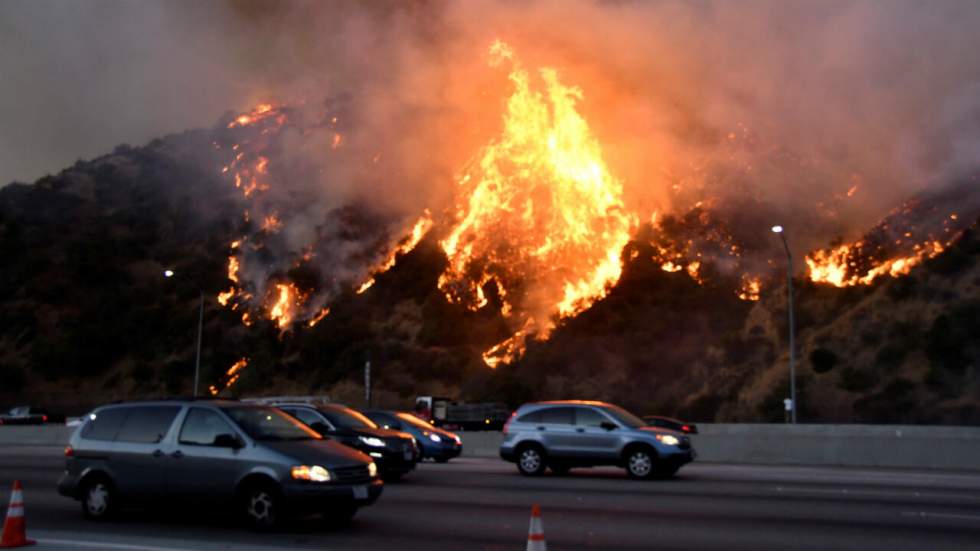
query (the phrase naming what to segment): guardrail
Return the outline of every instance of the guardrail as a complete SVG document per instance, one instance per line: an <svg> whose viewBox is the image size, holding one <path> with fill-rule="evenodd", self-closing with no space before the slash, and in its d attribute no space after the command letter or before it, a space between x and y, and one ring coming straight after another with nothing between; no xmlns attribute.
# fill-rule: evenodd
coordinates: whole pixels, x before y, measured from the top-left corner
<svg viewBox="0 0 980 551"><path fill-rule="evenodd" d="M980 427L913 426L742 424L698 424L700 434L692 436L693 445L699 454L698 461L755 464L812 465L969 470L980 470ZM39 426L0 426L0 447L23 446L64 446L75 428L58 425ZM500 432L459 432L463 442L463 455L473 457L496 457L502 437Z"/></svg>

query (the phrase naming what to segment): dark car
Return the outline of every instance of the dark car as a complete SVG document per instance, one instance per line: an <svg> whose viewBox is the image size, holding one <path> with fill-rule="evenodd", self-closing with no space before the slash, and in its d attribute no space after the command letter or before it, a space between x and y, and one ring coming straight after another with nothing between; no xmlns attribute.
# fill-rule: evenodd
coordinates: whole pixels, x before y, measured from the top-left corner
<svg viewBox="0 0 980 551"><path fill-rule="evenodd" d="M437 462L444 463L460 455L462 451L462 442L459 436L447 430L436 427L409 413L404 412L377 410L367 410L362 413L383 428L387 428L406 432L412 435L417 442L423 458L432 458Z"/></svg>
<svg viewBox="0 0 980 551"><path fill-rule="evenodd" d="M671 430L647 426L646 422L620 407L605 402L569 400L525 404L518 409L504 427L500 455L504 460L516 463L521 474L533 476L540 475L548 468L558 474L566 473L570 468L612 465L624 467L630 477L640 479L671 477L681 467L696 457L688 436Z"/></svg>
<svg viewBox="0 0 980 551"><path fill-rule="evenodd" d="M669 429L686 434L698 434L698 430L696 425L665 416L649 415L642 418L650 426Z"/></svg>
<svg viewBox="0 0 980 551"><path fill-rule="evenodd" d="M405 432L382 428L356 410L337 404L322 404L318 405L281 403L275 406L298 419L323 436L327 436L367 454L375 460L379 467L385 480L396 480L414 469L421 457L419 449L412 435Z"/></svg>
<svg viewBox="0 0 980 551"><path fill-rule="evenodd" d="M11 409L7 412L0 415L0 424L7 425L37 425L49 422L49 415L46 409L28 406L19 406Z"/></svg>
<svg viewBox="0 0 980 551"><path fill-rule="evenodd" d="M66 469L58 484L59 493L80 500L85 517L103 520L124 504L149 505L168 503L177 509L196 506L233 507L256 529L272 529L291 513L320 512L330 524L348 522L360 507L373 504L383 491L383 483L371 458L356 450L324 438L295 419L273 407L218 400L189 400L126 403L106 406L94 410L72 436L65 451Z"/></svg>

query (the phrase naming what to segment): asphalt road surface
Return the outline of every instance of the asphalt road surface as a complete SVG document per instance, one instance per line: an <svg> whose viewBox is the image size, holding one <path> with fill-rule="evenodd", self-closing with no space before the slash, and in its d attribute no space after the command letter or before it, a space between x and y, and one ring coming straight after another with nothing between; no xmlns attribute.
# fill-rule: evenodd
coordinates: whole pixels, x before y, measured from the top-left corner
<svg viewBox="0 0 980 551"><path fill-rule="evenodd" d="M36 549L90 549L148 551L203 549L306 549L407 550L524 549L532 502L541 504L545 536L550 550L593 549L693 549L697 550L766 549L944 549L980 549L980 473L695 464L683 468L675 480L636 482L617 469L574 469L568 476L520 477L513 465L491 458L461 458L444 465L425 463L402 482L388 485L378 504L361 510L349 528L329 529L313 517L296 523L280 534L255 534L241 527L231 514L219 511L131 511L110 522L95 523L83 520L78 503L58 495L54 486L63 466L60 447L0 447L0 500L5 512L11 483L16 479L23 483L29 536L40 541Z"/></svg>

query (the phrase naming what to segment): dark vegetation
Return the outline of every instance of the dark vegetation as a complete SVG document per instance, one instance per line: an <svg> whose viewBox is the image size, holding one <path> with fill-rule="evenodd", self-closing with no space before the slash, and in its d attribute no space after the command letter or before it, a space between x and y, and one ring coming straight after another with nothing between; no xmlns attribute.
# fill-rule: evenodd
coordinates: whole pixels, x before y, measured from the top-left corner
<svg viewBox="0 0 980 551"><path fill-rule="evenodd" d="M517 403L532 399L575 397L614 400L642 413L664 413L700 420L782 421L786 395L785 290L779 280L765 282L762 302L738 300L739 275L705 262L700 285L683 271L668 274L651 259L657 254L643 235L626 247L623 277L609 295L575 318L562 321L547 341L530 341L523 359L492 371L483 366L479 353L508 335L503 320L492 306L473 312L447 302L435 284L447 260L435 242L426 239L362 296L346 290L331 304L331 314L312 329L301 324L283 335L267 320L243 327L238 313L220 307L213 298L227 286L225 260L242 214L241 196L209 167L219 166L207 130L159 139L142 148L121 147L107 156L71 168L30 185L16 183L0 188L0 387L0 402L39 402L76 411L105 400L190 393L199 286L206 294L202 379L205 385L222 382L225 369L244 355L250 364L228 394L326 393L358 405L363 364L370 359L380 400L404 406L418 393ZM977 367L980 356L980 244L975 225L952 248L907 275L868 287L838 289L798 281L799 395L803 421L980 423ZM292 277L313 287L322 274L296 272ZM187 276L181 281L163 279L165 266ZM696 220L665 221L687 232Z"/></svg>

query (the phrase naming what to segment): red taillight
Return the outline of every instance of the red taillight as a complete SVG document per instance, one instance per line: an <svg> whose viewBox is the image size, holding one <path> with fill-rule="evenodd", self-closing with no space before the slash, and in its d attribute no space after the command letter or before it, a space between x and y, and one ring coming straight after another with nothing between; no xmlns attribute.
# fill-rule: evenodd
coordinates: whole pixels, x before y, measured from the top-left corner
<svg viewBox="0 0 980 551"><path fill-rule="evenodd" d="M512 420L515 418L517 412L516 410L511 413L511 414L508 419L505 423L502 429L502 434L507 436L508 432L509 426Z"/></svg>
<svg viewBox="0 0 980 551"><path fill-rule="evenodd" d="M48 421L48 416L46 415L42 415L42 422L45 423Z"/></svg>
<svg viewBox="0 0 980 551"><path fill-rule="evenodd" d="M688 433L686 432L690 432L691 428L687 425L683 425L681 428L683 432Z"/></svg>
<svg viewBox="0 0 980 551"><path fill-rule="evenodd" d="M65 457L73 457L74 453L74 449L70 446L68 446L64 449L64 453Z"/></svg>

